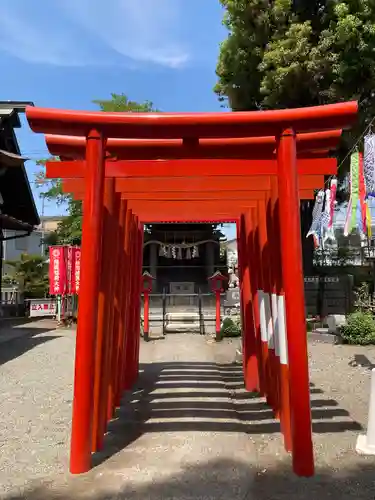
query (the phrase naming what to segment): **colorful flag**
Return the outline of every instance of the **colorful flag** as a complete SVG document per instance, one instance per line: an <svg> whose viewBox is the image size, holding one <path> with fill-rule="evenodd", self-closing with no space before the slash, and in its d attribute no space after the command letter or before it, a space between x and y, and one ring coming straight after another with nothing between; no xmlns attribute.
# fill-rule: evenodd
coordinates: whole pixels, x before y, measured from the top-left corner
<svg viewBox="0 0 375 500"><path fill-rule="evenodd" d="M375 196L375 134L370 134L364 137L364 173L366 192L366 198Z"/></svg>
<svg viewBox="0 0 375 500"><path fill-rule="evenodd" d="M313 209L312 218L312 223L310 229L305 237L313 236L314 240L315 247L318 247L320 243L321 223L321 219L323 210L324 198L324 191L320 190L316 196L316 197Z"/></svg>
<svg viewBox="0 0 375 500"><path fill-rule="evenodd" d="M357 225L357 207L359 200L359 167L360 161L359 152L357 151L351 155L350 170L350 188L351 210L351 214L349 222L349 235L353 230Z"/></svg>

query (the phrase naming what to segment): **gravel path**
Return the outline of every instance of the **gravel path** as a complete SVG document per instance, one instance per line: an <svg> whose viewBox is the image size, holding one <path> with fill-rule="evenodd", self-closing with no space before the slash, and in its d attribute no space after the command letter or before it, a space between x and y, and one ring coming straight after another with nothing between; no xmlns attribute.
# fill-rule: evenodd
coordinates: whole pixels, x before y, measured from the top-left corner
<svg viewBox="0 0 375 500"><path fill-rule="evenodd" d="M38 482L44 478L64 473L68 463L68 448L70 432L73 371L73 358L75 338L74 332L48 330L49 322L40 321L30 325L21 325L14 328L16 339L0 344L0 499L7 492L21 487L31 480Z"/></svg>
<svg viewBox="0 0 375 500"><path fill-rule="evenodd" d="M366 426L370 371L369 366L351 366L355 356L367 356L362 362L375 363L375 349L310 343L310 359L312 386L312 404L317 473L313 479L299 479L291 473L290 459L284 451L278 425L265 405L242 389L240 368L232 364L236 342L213 343L209 338L196 335L171 335L166 339L141 344L142 371L138 386L132 395L128 396L110 428L104 453L94 456L96 467L84 477L70 477L67 473L74 345L74 332L56 331L26 336L2 345L0 350L5 361L1 364L0 409L0 499L55 499L158 499L323 500L332 498L368 500L375 498L375 458L358 457L353 449L362 425ZM26 490L23 496L16 491L25 486L37 489Z"/></svg>

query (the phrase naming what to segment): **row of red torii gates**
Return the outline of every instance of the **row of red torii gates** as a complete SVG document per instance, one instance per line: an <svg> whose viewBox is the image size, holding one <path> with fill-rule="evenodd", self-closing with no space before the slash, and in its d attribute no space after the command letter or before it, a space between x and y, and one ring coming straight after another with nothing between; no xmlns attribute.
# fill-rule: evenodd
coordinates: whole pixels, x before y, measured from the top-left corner
<svg viewBox="0 0 375 500"><path fill-rule="evenodd" d="M191 114L152 113L148 114L85 112L28 107L25 113L34 132L45 133L48 150L62 160L47 162L47 178L62 178L64 190L83 200L82 260L81 283L77 333L70 468L72 473L83 473L91 468L91 453L102 449L107 426L125 391L130 391L138 376L140 336L140 295L143 247L143 224L157 222L236 222L237 228L243 334L243 370L246 389L262 394L280 421L286 450L292 452L294 473L310 477L314 472L300 224L300 200L313 198L315 190L324 186L325 176L337 174L337 161L328 155L338 144L343 128L349 127L357 117L357 102L349 102L332 105L288 110L255 112Z"/></svg>

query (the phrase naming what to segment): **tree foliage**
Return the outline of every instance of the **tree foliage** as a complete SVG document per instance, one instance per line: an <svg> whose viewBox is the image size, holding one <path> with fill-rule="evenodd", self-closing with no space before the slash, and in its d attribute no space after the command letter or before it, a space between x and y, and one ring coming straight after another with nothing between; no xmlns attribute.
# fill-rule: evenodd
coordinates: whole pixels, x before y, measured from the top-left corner
<svg viewBox="0 0 375 500"><path fill-rule="evenodd" d="M145 102L141 103L134 101L129 100L125 94L121 94L111 93L111 98L107 100L94 100L93 103L97 104L101 111L108 112L136 112L138 113L155 112L158 110L154 108L153 102L146 100Z"/></svg>
<svg viewBox="0 0 375 500"><path fill-rule="evenodd" d="M48 277L48 264L43 256L37 255L21 254L19 259L5 262L11 269L9 273L3 277L3 282L11 284L16 283L23 289L25 298L40 297L45 296L48 290L48 286L49 282Z"/></svg>
<svg viewBox="0 0 375 500"><path fill-rule="evenodd" d="M74 200L72 196L63 192L61 179L46 179L44 168L36 174L36 184L41 188L40 197L47 201L54 201L58 206L67 205L67 214L58 225L56 231L50 233L45 236L46 249L49 245L64 244L79 245L81 241L82 209L82 202L78 200ZM37 165L45 167L46 160L38 160ZM50 158L49 161L53 160L58 162L58 158Z"/></svg>
<svg viewBox="0 0 375 500"><path fill-rule="evenodd" d="M341 336L345 343L359 345L366 345L375 344L375 322L373 314L370 312L357 311L349 315L347 319L347 324L342 326L340 329Z"/></svg>
<svg viewBox="0 0 375 500"><path fill-rule="evenodd" d="M343 136L341 146L337 153L341 167L338 173L341 179L345 179L349 163L348 152L356 142L359 134L363 132L374 115L375 107L375 5L373 0L220 0L225 10L224 23L228 30L228 38L222 42L216 70L218 79L215 89L220 101L235 111L277 109L319 105L354 99L360 101L360 116L357 125ZM304 237L311 223L312 202L302 202L301 215L305 272L311 273L313 246ZM339 183L338 201L345 200L344 183Z"/></svg>
<svg viewBox="0 0 375 500"><path fill-rule="evenodd" d="M41 160L36 163L43 168L37 173L36 182L41 188L40 196L48 201L53 201L60 205L67 205L67 215L59 224L57 230L46 235L45 242L48 245L65 244L79 245L81 243L82 229L82 202L73 199L73 197L63 192L62 187L62 183L60 179L48 180L45 176L45 172L44 167L47 160ZM94 100L93 102L98 105L101 111L110 112L151 112L156 111L153 106L153 102L147 101L140 103L129 100L125 94L118 94L112 93L110 99L106 100ZM48 159L58 161L58 158L52 158Z"/></svg>
<svg viewBox="0 0 375 500"><path fill-rule="evenodd" d="M222 43L217 68L218 82L215 88L220 100L227 101L232 110L249 110L294 107L325 104L345 100L357 99L362 102L361 128L375 112L374 84L375 78L375 5L372 0L220 0L225 9L224 23L229 32L228 38Z"/></svg>

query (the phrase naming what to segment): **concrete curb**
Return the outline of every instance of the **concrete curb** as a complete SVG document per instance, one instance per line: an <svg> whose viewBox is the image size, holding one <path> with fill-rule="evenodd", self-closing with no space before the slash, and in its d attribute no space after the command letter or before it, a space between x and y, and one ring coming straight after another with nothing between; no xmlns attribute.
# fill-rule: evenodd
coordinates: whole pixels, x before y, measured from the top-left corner
<svg viewBox="0 0 375 500"><path fill-rule="evenodd" d="M308 332L308 339L309 341L313 341L325 343L333 345L340 344L341 340L340 336L332 333L322 333L314 331L312 332Z"/></svg>

